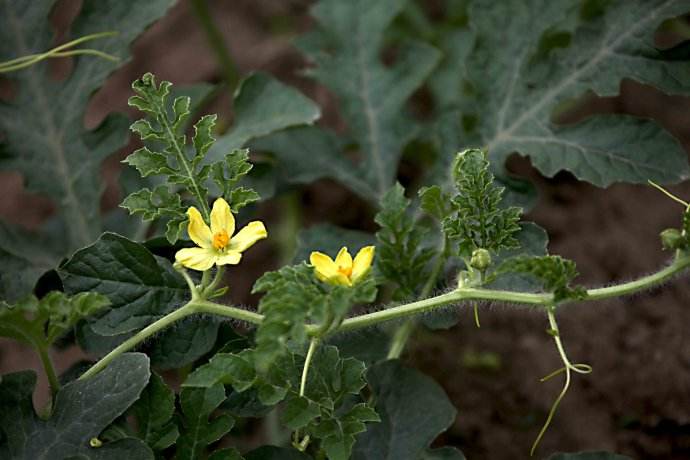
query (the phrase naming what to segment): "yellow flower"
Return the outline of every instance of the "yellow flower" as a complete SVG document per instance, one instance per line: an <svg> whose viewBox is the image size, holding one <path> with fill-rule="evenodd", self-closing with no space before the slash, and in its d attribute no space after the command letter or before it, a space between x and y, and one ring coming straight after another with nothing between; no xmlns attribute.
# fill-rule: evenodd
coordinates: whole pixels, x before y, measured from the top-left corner
<svg viewBox="0 0 690 460"><path fill-rule="evenodd" d="M351 286L356 283L369 272L374 255L375 250L375 246L365 246L357 254L354 260L348 251L347 247L343 247L337 255L335 261L327 255L320 252L312 252L310 256L310 262L314 269L316 277L322 281L332 284L337 285Z"/></svg>
<svg viewBox="0 0 690 460"><path fill-rule="evenodd" d="M253 245L259 240L267 237L267 232L262 221L252 221L233 236L235 228L235 221L228 203L222 198L218 198L214 203L210 214L211 224L210 228L204 221L199 211L194 207L190 207L187 212L189 218L188 231L190 238L200 247L180 249L175 256L176 260L184 266L195 270L206 271L214 265L238 264L242 257L241 253Z"/></svg>

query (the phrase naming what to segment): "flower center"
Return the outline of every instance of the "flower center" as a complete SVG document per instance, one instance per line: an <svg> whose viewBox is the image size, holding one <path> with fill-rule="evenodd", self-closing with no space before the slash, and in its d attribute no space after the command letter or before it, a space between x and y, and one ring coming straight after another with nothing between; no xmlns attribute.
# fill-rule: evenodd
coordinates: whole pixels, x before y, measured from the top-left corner
<svg viewBox="0 0 690 460"><path fill-rule="evenodd" d="M338 272L344 275L348 278L350 278L352 274L353 268L352 270L352 266L347 267L339 266L338 268Z"/></svg>
<svg viewBox="0 0 690 460"><path fill-rule="evenodd" d="M214 248L218 250L222 250L229 244L230 238L226 230L221 230L213 235L213 239L212 244Z"/></svg>

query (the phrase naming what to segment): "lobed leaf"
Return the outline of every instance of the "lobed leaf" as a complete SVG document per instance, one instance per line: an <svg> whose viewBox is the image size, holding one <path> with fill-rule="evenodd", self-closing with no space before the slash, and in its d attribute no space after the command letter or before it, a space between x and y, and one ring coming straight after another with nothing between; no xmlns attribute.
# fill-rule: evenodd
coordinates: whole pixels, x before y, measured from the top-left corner
<svg viewBox="0 0 690 460"><path fill-rule="evenodd" d="M90 446L90 439L97 437L112 422L136 401L149 380L148 357L138 353L128 353L115 358L107 368L90 379L74 381L66 385L57 393L53 412L49 420L41 420L34 411L31 397L36 381L36 375L32 370L5 375L0 383L0 431L4 435L0 441L0 457L21 460L33 460L76 457L91 460L113 460L123 458L134 460L153 460L153 454L149 447L137 438L125 438L94 448Z"/></svg>

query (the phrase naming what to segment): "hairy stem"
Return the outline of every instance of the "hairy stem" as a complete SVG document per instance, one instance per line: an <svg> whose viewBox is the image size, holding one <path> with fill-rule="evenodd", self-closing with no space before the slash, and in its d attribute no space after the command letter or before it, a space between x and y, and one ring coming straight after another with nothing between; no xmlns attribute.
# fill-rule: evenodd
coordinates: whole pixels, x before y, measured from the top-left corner
<svg viewBox="0 0 690 460"><path fill-rule="evenodd" d="M427 312L448 305L470 300L485 300L547 307L554 305L554 295L549 293L530 293L473 288L461 288L433 297L344 320L332 333L343 332L373 326L382 322L403 318ZM239 320L258 325L263 321L264 316L258 313L197 298L193 298L189 303L151 324L114 349L83 374L80 378L88 378L101 370L117 356L132 349L145 339L182 318L195 313L207 313ZM667 281L690 266L690 255L682 255L670 265L657 272L633 281L612 286L587 290L587 298L581 301L600 300L628 295L648 289ZM307 325L307 330L313 337L321 332L318 325Z"/></svg>
<svg viewBox="0 0 690 460"><path fill-rule="evenodd" d="M186 304L182 307L164 316L140 331L122 343L102 358L79 377L79 379L83 379L88 378L96 374L103 369L115 358L125 352L131 350L147 338L161 331L178 320L195 313L194 304L195 303L191 302Z"/></svg>

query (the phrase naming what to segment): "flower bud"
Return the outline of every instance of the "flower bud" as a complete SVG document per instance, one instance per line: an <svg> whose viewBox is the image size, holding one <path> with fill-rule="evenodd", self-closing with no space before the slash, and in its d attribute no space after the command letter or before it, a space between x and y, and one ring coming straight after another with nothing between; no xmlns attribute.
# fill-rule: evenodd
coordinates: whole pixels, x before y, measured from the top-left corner
<svg viewBox="0 0 690 460"><path fill-rule="evenodd" d="M670 228L661 232L660 234L662 245L664 249L674 250L679 249L684 246L685 240L681 233L678 229Z"/></svg>
<svg viewBox="0 0 690 460"><path fill-rule="evenodd" d="M485 270L491 265L492 261L491 256L488 250L480 248L473 251L470 262L471 267L481 271Z"/></svg>

